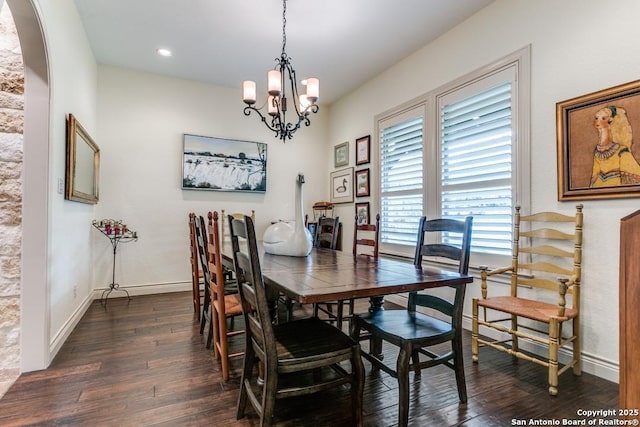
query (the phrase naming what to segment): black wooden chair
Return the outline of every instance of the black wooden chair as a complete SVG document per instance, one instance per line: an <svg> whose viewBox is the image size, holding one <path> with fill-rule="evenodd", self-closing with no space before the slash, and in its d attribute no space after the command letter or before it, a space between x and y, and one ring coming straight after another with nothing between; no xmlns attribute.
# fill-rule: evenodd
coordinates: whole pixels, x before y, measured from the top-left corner
<svg viewBox="0 0 640 427"><path fill-rule="evenodd" d="M332 326L314 317L273 325L268 298L278 298L264 284L259 258L254 226L250 216L240 220L230 218L232 248L246 328L246 343L242 377L236 418L243 419L248 401L260 417L260 426L270 426L273 422L276 399L310 394L349 383L351 388L353 425L362 425L362 403L364 380L364 372L358 343ZM256 362L262 364L262 386L256 386L255 369ZM351 368L348 372L339 362L350 362ZM256 387L260 388L259 392L254 391Z"/></svg>
<svg viewBox="0 0 640 427"><path fill-rule="evenodd" d="M314 243L315 247L326 248L336 250L338 247L339 217L325 217L325 216L319 218L316 228Z"/></svg>
<svg viewBox="0 0 640 427"><path fill-rule="evenodd" d="M457 384L459 398L462 403L467 402L467 396L462 354L462 313L466 285L461 285L454 288L454 294L452 299L433 295L413 292L409 294L408 306L406 310L383 310L353 315L351 336L356 340L360 340L360 331L364 330L371 334L370 352L363 352L363 357L370 361L375 368L379 368L398 379L399 387L399 426L406 426L408 422L409 402L409 372L414 371L417 378L422 369L442 364L454 370ZM414 261L414 266L421 268L423 256L448 258L457 262L457 271L467 275L469 262L472 218L468 216L465 221L446 219L436 219L428 221L421 217ZM382 341L390 343L400 348L395 370L383 363L380 351ZM426 348L447 342L451 342L451 351L444 354L436 354ZM439 232L443 238L440 243L425 244L425 236L426 232ZM439 313L438 318L416 311L417 306L429 308ZM420 360L420 355L426 356L425 360Z"/></svg>
<svg viewBox="0 0 640 427"><path fill-rule="evenodd" d="M201 307L204 296L204 289L203 274L200 265L196 233L196 223L197 221L195 213L191 212L189 216L190 246L190 259L192 278L192 295L195 317L200 320L201 316Z"/></svg>

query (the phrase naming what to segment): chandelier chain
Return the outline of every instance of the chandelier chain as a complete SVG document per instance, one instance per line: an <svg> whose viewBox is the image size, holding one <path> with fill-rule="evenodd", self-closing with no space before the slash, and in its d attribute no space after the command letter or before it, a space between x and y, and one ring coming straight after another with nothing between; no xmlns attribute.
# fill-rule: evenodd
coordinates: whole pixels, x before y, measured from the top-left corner
<svg viewBox="0 0 640 427"><path fill-rule="evenodd" d="M283 27L282 34L283 32L282 50L282 54L285 55L286 39L286 0L283 0L283 12L282 17Z"/></svg>

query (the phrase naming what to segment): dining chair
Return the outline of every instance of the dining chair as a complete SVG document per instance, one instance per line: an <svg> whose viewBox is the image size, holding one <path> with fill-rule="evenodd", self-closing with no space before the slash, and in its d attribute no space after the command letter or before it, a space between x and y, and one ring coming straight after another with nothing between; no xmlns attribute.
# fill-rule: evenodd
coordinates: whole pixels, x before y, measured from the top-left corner
<svg viewBox="0 0 640 427"><path fill-rule="evenodd" d="M196 217L196 239L198 250L198 254L203 275L204 283L204 294L202 299L202 303L200 321L200 333L203 334L206 328L207 334L205 341L206 348L210 348L213 340L213 329L214 327L211 306L212 299L210 282L212 276L209 267L209 245L207 233L207 224L203 216ZM237 293L237 284L235 279L230 279L226 276L224 288L226 294L230 294Z"/></svg>
<svg viewBox="0 0 640 427"><path fill-rule="evenodd" d="M199 260L199 264L201 268L204 284L204 291L201 300L201 310L199 318L200 324L200 334L203 334L206 325L210 318L209 312L211 299L208 284L209 278L208 265L207 246L206 225L203 217L198 215L195 219L195 230L197 251ZM207 342L212 338L208 337Z"/></svg>
<svg viewBox="0 0 640 427"><path fill-rule="evenodd" d="M338 249L338 237L340 224L338 216L334 217L323 217L325 216L319 218L316 228L314 241L315 247L327 248L335 250Z"/></svg>
<svg viewBox="0 0 640 427"><path fill-rule="evenodd" d="M204 291L204 284L202 271L199 266L199 259L196 232L196 215L192 211L189 215L190 249L190 258L192 282L192 297L195 316L197 319L201 319L201 307Z"/></svg>
<svg viewBox="0 0 640 427"><path fill-rule="evenodd" d="M521 215L519 206L515 206L513 232L512 259L510 267L490 270L481 265L481 298L472 299L472 358L474 363L478 363L480 346L487 346L507 353L514 357L531 361L547 368L548 374L549 394L558 395L558 376L572 367L575 375L581 375L580 322L580 299L582 256L583 218L582 205L577 205L575 215L567 215L554 212L541 212L529 215ZM488 277L509 272L510 280L510 294L505 296L497 293L488 294ZM548 348L544 356L521 352L520 339ZM559 359L559 348L571 351L571 359L561 367ZM486 331L502 334L498 340L479 336L480 326Z"/></svg>
<svg viewBox="0 0 640 427"><path fill-rule="evenodd" d="M230 241L230 228L229 230L230 225L226 226L225 227L225 223L228 222L228 215L236 219L243 219L245 215L244 213L237 212L229 214L230 213L226 213L225 209L221 210L220 218L222 234L222 240L223 244L228 241ZM251 218L255 223L255 210L251 210Z"/></svg>
<svg viewBox="0 0 640 427"><path fill-rule="evenodd" d="M336 250L338 246L338 234L340 225L338 216L332 217L321 216L318 220L315 231L315 235L313 243L314 247L325 248ZM338 311L338 305L342 306L342 302L328 302L323 304L318 303L313 305L313 316L318 317L320 312L324 313L328 318L329 322L338 322L338 312L334 312L334 308ZM341 329L342 325L342 316L340 313L340 320L338 328ZM339 308L340 312L342 312L342 308Z"/></svg>
<svg viewBox="0 0 640 427"><path fill-rule="evenodd" d="M230 293L229 289L231 284L223 269L222 260L222 249L219 231L218 212L208 212L208 225L207 229L208 241L208 250L209 292L211 300L211 323L213 327L213 344L214 356L221 361L222 372L224 381L229 380L229 359L244 355L242 351L229 354L228 338L242 334L244 330L234 329L230 330L227 326L227 321L243 314L238 292ZM233 322L230 327L233 328Z"/></svg>
<svg viewBox="0 0 640 427"><path fill-rule="evenodd" d="M409 372L413 370L418 378L422 369L438 365L443 365L454 370L460 402L465 403L467 399L462 350L462 315L466 285L454 286L452 298L414 292L409 293L407 309L395 310L378 310L353 316L351 333L354 340L359 340L361 330L369 332L372 341L368 352L363 352L363 356L372 363L373 367L381 369L397 379L399 387L399 403L398 426L407 426L409 409ZM420 221L413 265L421 269L424 256L452 260L457 263L456 270L461 274L466 275L468 271L472 224L472 217L468 217L463 221L448 219L440 219L428 220L423 216ZM380 351L383 341L392 344L399 348L395 369L384 363ZM443 354L436 354L432 346L451 342L451 350ZM439 243L425 243L425 236L427 232L440 235ZM421 313L416 307L424 307L438 312L438 317Z"/></svg>
<svg viewBox="0 0 640 427"><path fill-rule="evenodd" d="M379 249L379 227L380 215L376 214L376 223L372 224L358 224L358 215L355 215L354 226L354 232L352 252L356 263L359 257L366 257L374 259L378 259ZM316 304L314 308L314 315L318 315L320 311L327 315L330 322L335 322L338 329L342 329L344 320L348 320L350 322L353 315L354 307L354 299L323 303L322 305ZM345 317L345 307L348 311Z"/></svg>
<svg viewBox="0 0 640 427"><path fill-rule="evenodd" d="M271 426L274 421L274 410L277 399L295 396L301 396L349 384L351 393L352 425L362 426L362 403L364 383L364 371L358 343L334 327L314 317L306 318L278 324L273 324L269 301L277 297L277 292L265 287L260 262L254 225L250 217L246 216L243 220L229 217L233 255L246 328L244 362L237 409L237 420L244 417L248 402L260 417L260 426ZM259 392L254 391L256 382L254 366L261 363L262 381L257 381ZM340 362L349 362L350 369L345 369Z"/></svg>

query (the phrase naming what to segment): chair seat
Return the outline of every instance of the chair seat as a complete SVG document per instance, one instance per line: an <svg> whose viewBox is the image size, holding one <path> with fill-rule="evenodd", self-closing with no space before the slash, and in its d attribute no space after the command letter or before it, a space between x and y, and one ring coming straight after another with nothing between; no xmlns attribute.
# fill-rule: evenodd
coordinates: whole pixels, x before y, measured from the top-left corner
<svg viewBox="0 0 640 427"><path fill-rule="evenodd" d="M556 317L562 322L576 317L578 313L575 309L566 308L564 317L557 316L558 310L558 305L517 297L507 296L498 296L484 299L478 299L478 306L496 310L538 321L548 323L552 317Z"/></svg>
<svg viewBox="0 0 640 427"><path fill-rule="evenodd" d="M359 322L361 327L384 339L385 340L396 344L402 341L416 341L427 340L434 344L441 341L443 342L451 340L454 335L454 330L451 324L418 312L411 312L407 310L382 310L372 313L368 313L358 314L354 316Z"/></svg>
<svg viewBox="0 0 640 427"><path fill-rule="evenodd" d="M279 366L285 368L290 365L310 364L309 369L313 368L314 362L320 361L322 365L326 365L326 360L332 357L336 357L346 360L351 357L353 346L357 345L354 340L333 326L313 317L274 325L274 332L277 342L276 346Z"/></svg>
<svg viewBox="0 0 640 427"><path fill-rule="evenodd" d="M242 308L241 303L237 294L231 295L224 295L225 307L225 313L226 317L236 316L242 314ZM213 304L218 312L220 312L219 301L214 299Z"/></svg>

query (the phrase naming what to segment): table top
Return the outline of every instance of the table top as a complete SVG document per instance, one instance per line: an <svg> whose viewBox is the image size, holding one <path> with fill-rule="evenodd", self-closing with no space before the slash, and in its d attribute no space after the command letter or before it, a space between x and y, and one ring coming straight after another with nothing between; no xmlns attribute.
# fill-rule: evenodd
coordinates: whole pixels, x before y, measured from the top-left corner
<svg viewBox="0 0 640 427"><path fill-rule="evenodd" d="M377 296L414 291L443 286L464 286L474 280L470 276L426 266L416 268L412 263L382 257L377 260L364 256L353 257L351 253L319 248L314 248L308 257L292 257L261 253L261 266L266 285L281 292L290 298L304 304Z"/></svg>

